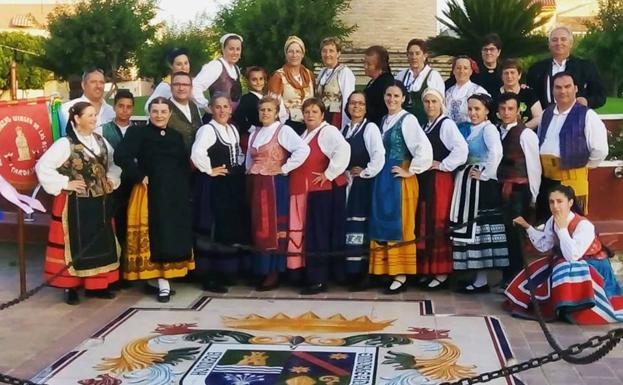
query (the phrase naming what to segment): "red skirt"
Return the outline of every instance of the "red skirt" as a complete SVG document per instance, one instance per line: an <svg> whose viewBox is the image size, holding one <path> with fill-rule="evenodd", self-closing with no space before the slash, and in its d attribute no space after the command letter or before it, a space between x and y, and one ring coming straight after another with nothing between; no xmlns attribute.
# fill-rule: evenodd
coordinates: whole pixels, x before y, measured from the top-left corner
<svg viewBox="0 0 623 385"><path fill-rule="evenodd" d="M416 235L419 240L417 244L418 255L417 262L417 274L431 275L436 274L450 274L453 270L452 248L449 234L445 234L449 225L449 217L454 185L453 173L432 170L417 176L420 188L420 196L418 204L416 223Z"/></svg>
<svg viewBox="0 0 623 385"><path fill-rule="evenodd" d="M58 273L63 270L71 260L71 257L66 255L66 237L67 221L63 214L65 212L67 204L67 194L63 192L54 199L52 207L48 241L45 258L44 269L44 280L49 280ZM67 269L58 276L48 283L50 286L62 288L76 288L82 286L87 290L106 289L110 284L119 280L118 262L115 266L105 266L98 269L93 269L92 275L84 276L91 273L82 271L78 277L77 272L72 268Z"/></svg>

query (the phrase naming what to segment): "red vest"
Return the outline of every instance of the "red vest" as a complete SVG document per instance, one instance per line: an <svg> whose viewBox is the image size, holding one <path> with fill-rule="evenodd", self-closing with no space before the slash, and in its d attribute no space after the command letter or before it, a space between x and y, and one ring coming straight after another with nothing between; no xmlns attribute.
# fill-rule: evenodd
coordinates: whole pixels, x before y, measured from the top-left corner
<svg viewBox="0 0 623 385"><path fill-rule="evenodd" d="M598 236L595 236L594 240L583 255L582 259L590 258L595 259L604 259L608 258L607 252L603 249L602 244ZM587 219L579 215L575 214L572 220L568 224L568 228L569 234L573 235L577 226L579 222Z"/></svg>
<svg viewBox="0 0 623 385"><path fill-rule="evenodd" d="M252 164L248 173L255 175L278 175L282 173L281 167L285 164L288 154L286 150L278 143L278 136L284 124L281 124L275 131L270 141L256 148L253 145L258 133L262 128L256 128L249 142L250 155L252 159Z"/></svg>

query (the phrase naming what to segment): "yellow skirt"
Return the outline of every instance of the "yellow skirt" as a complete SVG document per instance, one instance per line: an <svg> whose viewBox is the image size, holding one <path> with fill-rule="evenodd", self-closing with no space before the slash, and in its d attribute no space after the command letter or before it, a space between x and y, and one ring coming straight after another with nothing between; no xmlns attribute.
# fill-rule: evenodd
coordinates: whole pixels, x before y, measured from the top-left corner
<svg viewBox="0 0 623 385"><path fill-rule="evenodd" d="M384 250L376 250L374 249L384 246L375 241L371 241L370 261L369 266L369 273L376 275L388 275L393 276L403 274L416 274L416 243L414 242L402 246ZM419 191L418 179L414 176L402 180L401 192L402 224L402 233L403 241L411 241L415 240L415 222ZM387 242L388 247L397 243L395 242Z"/></svg>
<svg viewBox="0 0 623 385"><path fill-rule="evenodd" d="M122 264L124 280L142 280L159 278L163 278L167 279L186 276L190 270L194 270L195 266L194 260L185 261L173 263L152 263L150 257L149 229L148 224L148 199L147 188L142 184L136 184L133 189L129 200L127 230L127 238L125 251L123 256L124 260Z"/></svg>
<svg viewBox="0 0 623 385"><path fill-rule="evenodd" d="M588 172L588 168L586 167L570 169L560 169L560 158L549 155L541 155L540 158L543 170L543 177L550 179L559 181L563 185L568 186L573 188L578 200L578 203L583 210L584 215L588 215L588 197L589 191Z"/></svg>

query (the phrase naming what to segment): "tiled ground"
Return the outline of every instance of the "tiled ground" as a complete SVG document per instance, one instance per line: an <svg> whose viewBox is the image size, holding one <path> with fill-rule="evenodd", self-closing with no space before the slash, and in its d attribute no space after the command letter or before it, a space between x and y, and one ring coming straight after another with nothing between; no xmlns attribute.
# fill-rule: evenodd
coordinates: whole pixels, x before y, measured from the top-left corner
<svg viewBox="0 0 623 385"><path fill-rule="evenodd" d="M47 288L24 303L0 312L0 371L18 377L29 378L75 346L130 306L159 306L154 300L143 295L139 287L121 291L115 300L84 299L79 306L73 307L62 303L59 290ZM550 351L537 323L514 319L505 314L500 307L502 297L494 294L475 296L460 295L448 292L426 293L411 289L397 296L384 296L372 290L364 293L349 293L335 286L329 293L317 295L321 298L366 299L384 298L393 299L429 299L433 301L436 314L496 315L502 321L517 359L524 360ZM557 363L523 373L521 377L525 383L532 385L560 385L564 384L593 385L623 385L623 347L617 347L612 353L596 364L585 366L572 366L565 363ZM15 246L11 244L0 244L0 303L13 298L18 292L18 276L14 261L16 253ZM586 327L557 323L550 326L561 344L566 345L581 341L608 330L610 326ZM41 282L43 245L29 245L27 249L29 273L29 288ZM259 293L247 287L237 286L223 297L245 297L274 298L299 297L295 291L289 288L282 288L273 292ZM202 294L198 288L190 284L174 284L179 292L173 305L186 306Z"/></svg>

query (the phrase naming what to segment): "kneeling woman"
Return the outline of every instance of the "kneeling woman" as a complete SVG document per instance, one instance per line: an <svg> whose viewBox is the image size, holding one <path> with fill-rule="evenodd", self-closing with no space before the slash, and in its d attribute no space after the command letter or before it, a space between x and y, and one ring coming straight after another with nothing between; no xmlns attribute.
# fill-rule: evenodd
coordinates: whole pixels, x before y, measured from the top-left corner
<svg viewBox="0 0 623 385"><path fill-rule="evenodd" d="M489 288L486 269L506 267L509 265L509 255L506 239L500 190L497 180L497 170L503 155L503 149L499 132L487 117L491 108L492 100L487 94L474 94L468 98L468 112L470 120L467 139L469 153L466 166L459 169L456 175L450 214L450 221L458 227L452 232L453 248L453 265L455 271L468 270L476 271L476 276L473 282L462 287L457 291L467 293L488 292Z"/></svg>
<svg viewBox="0 0 623 385"><path fill-rule="evenodd" d="M540 303L542 313L547 320L562 319L578 324L603 324L623 321L623 291L619 285L608 259L609 254L596 234L594 225L580 214L573 188L560 185L553 188L549 194L549 207L552 215L547 221L542 232L529 225L523 217L516 217L513 222L526 229L529 239L536 249L542 252L553 251L553 256L539 259L530 264L527 271L523 271L513 279L505 293L508 299L507 303L515 316L534 318L528 279L533 285L536 297Z"/></svg>
<svg viewBox="0 0 623 385"><path fill-rule="evenodd" d="M350 147L337 128L324 121L325 107L322 101L316 98L309 98L303 103L302 110L306 129L301 137L309 145L310 153L304 163L290 174L290 217L288 253L287 266L292 271L292 279L296 281L296 271L305 268L307 286L301 290L301 294L315 294L325 291L331 269L337 279L343 279L343 268L339 266L342 259L318 254L329 252L343 250L344 246L345 189L346 179L343 174L348 165L350 157ZM315 255L301 256L304 251Z"/></svg>
<svg viewBox="0 0 623 385"><path fill-rule="evenodd" d="M112 148L104 138L94 132L97 118L94 106L87 102L79 102L70 108L67 129L67 136L56 141L43 155L36 164L37 177L44 190L55 197L52 208L52 217L46 254L44 275L46 280L51 278L64 269L71 262L72 266L51 281L49 285L65 289L65 301L72 305L79 303L77 289L83 285L86 295L102 298L115 298L108 286L119 279L119 269L118 249L111 222L113 205L110 193L119 186L121 170L113 164Z"/></svg>
<svg viewBox="0 0 623 385"><path fill-rule="evenodd" d="M263 282L255 289L259 291L270 290L278 285L279 273L285 272L286 261L289 202L288 174L303 164L309 153L309 147L291 127L278 121L279 101L267 95L259 101L259 118L262 124L251 134L246 159L246 169L250 190L251 214L251 236L254 246L263 250L279 252L283 255L259 255L253 259L254 272L263 277Z"/></svg>
<svg viewBox="0 0 623 385"><path fill-rule="evenodd" d="M161 302L169 302L171 291L168 279L186 276L193 269L191 213L189 194L190 168L188 162L188 156L181 134L167 127L172 105L168 99L157 97L150 102L149 107L150 118L147 125L138 129L129 131L115 152L115 161L135 184L129 200L127 245L124 278L128 280L139 280L158 279L158 294L157 299Z"/></svg>
<svg viewBox="0 0 623 385"><path fill-rule="evenodd" d="M384 100L389 113L383 119L382 128L385 151L385 165L374 181L370 222L370 231L371 247L369 273L375 275L389 275L393 280L389 287L385 290L385 294L397 294L405 289L406 275L416 274L417 268L416 257L415 228L416 212L418 201L418 183L416 175L429 169L432 165L433 155L431 144L419 124L417 118L402 108L407 92L402 82L393 79L385 91ZM406 243L398 246L402 242Z"/></svg>
<svg viewBox="0 0 623 385"><path fill-rule="evenodd" d="M239 244L248 244L250 240L249 213L245 190L245 176L240 145L240 139L238 131L233 125L228 123L232 115L232 103L228 96L216 96L211 99L210 106L213 116L210 122L199 129L192 147L191 160L201 173L195 186L195 223L198 273L202 278L204 290L223 293L228 291L227 286L242 268L241 254L223 252L214 247L214 243L226 245Z"/></svg>

